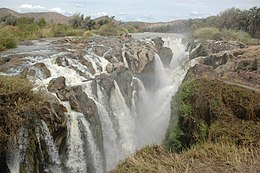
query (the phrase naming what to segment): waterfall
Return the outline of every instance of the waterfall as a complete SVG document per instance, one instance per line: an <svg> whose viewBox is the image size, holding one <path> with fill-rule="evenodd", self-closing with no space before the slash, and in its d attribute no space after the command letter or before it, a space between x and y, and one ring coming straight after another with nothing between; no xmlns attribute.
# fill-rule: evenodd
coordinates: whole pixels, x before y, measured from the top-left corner
<svg viewBox="0 0 260 173"><path fill-rule="evenodd" d="M113 90L112 88L111 95L110 104L113 111L114 116L117 118L119 126L119 131L121 139L120 140L120 145L122 146L125 157L128 154L132 153L135 149L136 148L135 137L135 121L131 114L129 109L121 92L117 83L114 80L114 84L115 88Z"/></svg>
<svg viewBox="0 0 260 173"><path fill-rule="evenodd" d="M163 87L167 85L169 81L168 81L165 71L165 69L161 60L161 59L158 54L155 53L154 57L154 61L155 65L154 63L155 69L154 68L155 78L155 82L156 80L155 86L156 84L158 88L159 88Z"/></svg>
<svg viewBox="0 0 260 173"><path fill-rule="evenodd" d="M8 151L6 157L6 162L9 169L11 173L19 173L20 171L20 165L22 162L24 158L28 143L27 139L28 135L28 133L27 129L23 128L21 128L18 132L18 141L14 140L14 141L18 143L13 143L13 142L8 144Z"/></svg>
<svg viewBox="0 0 260 173"><path fill-rule="evenodd" d="M47 153L51 163L46 165L50 172L85 173L93 168L93 172L102 173L113 169L118 162L142 147L147 145L156 144L160 144L164 138L171 114L170 101L177 91L189 67L196 65L197 59L187 62L187 57L185 51L185 47L181 42L181 38L169 35L163 38L165 47L169 47L174 54L170 63L169 67L164 67L160 57L155 52L153 61L154 69L150 71L155 78L155 81L149 81L153 87L145 87L142 81L136 77L132 78L131 86L131 90L128 91L116 82L118 76L106 72L106 66L110 63L104 56L111 51L111 56L115 55L111 48L101 57L95 54L91 48L84 49L82 52L87 54L82 57L88 62L87 66L75 57L65 56L69 54L73 56L71 52L65 52L57 53L57 51L50 53L46 56L31 56L24 59L23 68L27 66L33 68L36 72L36 79L33 77L35 87L44 88L47 92L47 86L52 79L62 76L66 77L66 84L65 95L70 92L73 92L70 87L75 86L82 86L82 88L89 98L93 99L96 105L103 135L103 143L97 144L95 133L92 133L92 127L96 125L85 117L82 113L71 110L71 104L67 101L59 101L68 111L64 112L68 119L67 126L66 146L62 146L64 150L63 155L59 155L58 149L54 143L53 139L45 122L41 121L39 129L41 133L39 143L44 141L47 148L43 153ZM18 173L20 164L23 163L27 145L27 131L22 129L17 140L19 145L10 149L7 155L6 161L11 173ZM39 62L44 63L51 73L51 77L46 79L44 74L37 68L32 65ZM114 81L114 85L109 94L105 87L99 81L107 78ZM127 43L121 42L123 44L121 61L128 67L128 63L124 53L128 51ZM59 66L56 62L57 57L65 58L69 65ZM93 80L86 81L86 79L79 74L79 70L84 73L89 75ZM150 42L152 37L148 38L138 34L142 41ZM90 73L89 65L92 64L95 74ZM100 147L103 145L104 151L100 151ZM130 74L132 69L126 68ZM58 99L55 93L50 93L54 96ZM103 154L105 154L105 166L104 162ZM157 33L152 36L159 36ZM96 81L96 88L93 87ZM13 71L16 69L11 69L8 71ZM124 95L120 92L124 90ZM99 75L105 73L105 75Z"/></svg>
<svg viewBox="0 0 260 173"><path fill-rule="evenodd" d="M80 122L83 124L85 134L87 137L87 147L90 151L91 155L93 158L93 164L95 169L97 173L101 173L104 172L103 167L102 158L99 150L98 149L94 139L92 133L90 129L90 126L88 122L85 118L83 114L81 117L79 117Z"/></svg>
<svg viewBox="0 0 260 173"><path fill-rule="evenodd" d="M118 144L117 138L117 134L115 130L115 128L107 110L106 111L107 100L103 91L101 91L100 87L98 84L97 89L98 102L96 102L97 107L98 109L98 113L99 113L102 126L103 137L104 143L104 148L106 159L106 166L107 170L111 170L119 159L120 159L121 148Z"/></svg>
<svg viewBox="0 0 260 173"><path fill-rule="evenodd" d="M48 155L49 155L51 162L50 168L49 168L52 173L61 173L61 167L60 169L61 163L58 150L54 142L53 138L50 133L47 124L43 121L41 121L42 124L41 129L43 137L47 146Z"/></svg>
<svg viewBox="0 0 260 173"><path fill-rule="evenodd" d="M83 144L84 146L84 142L82 139L82 135L80 132L79 126L79 122L78 120L81 115L83 114L75 112L70 109L70 105L68 103L64 105L67 108L68 112L67 114L68 118L67 128L68 130L67 142L68 150L68 158L66 163L66 167L70 170L71 173L78 173L87 172L86 155L85 157L84 149Z"/></svg>

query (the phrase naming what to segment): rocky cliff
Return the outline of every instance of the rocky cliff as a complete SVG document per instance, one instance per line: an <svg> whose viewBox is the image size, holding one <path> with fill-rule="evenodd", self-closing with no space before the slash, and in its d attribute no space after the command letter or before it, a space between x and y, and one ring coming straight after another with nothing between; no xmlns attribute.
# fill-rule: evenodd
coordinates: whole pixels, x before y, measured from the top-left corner
<svg viewBox="0 0 260 173"><path fill-rule="evenodd" d="M155 70L155 54L159 52L165 55L164 50L172 56L172 52L161 45L158 49L152 44L130 38L107 37L96 37L88 40L70 38L33 41L29 44L21 45L16 49L2 52L1 57L0 72L5 75L1 76L0 105L2 117L10 118L12 112L5 110L9 103L15 110L21 101L23 106L28 105L27 109L20 109L14 113L22 124L14 120L6 119L1 125L5 135L1 141L1 147L7 142L13 143L12 147L5 148L1 155L1 172L102 172L113 167L116 162L135 150L138 144L135 140L137 115L139 114L137 106L140 99L141 89L147 88L152 91L156 89L154 82L159 80ZM26 94L34 95L34 91L41 94L37 94L37 100L33 98L29 101L22 88L16 91L16 87L23 88L23 84L31 86L27 88ZM15 128L5 129L5 122L14 122ZM4 88L14 88L10 94L4 92ZM5 86L6 80L15 81L15 83L10 82ZM31 103L35 102L35 107L30 107ZM164 63L165 57L161 56ZM169 56L167 64L171 60Z"/></svg>

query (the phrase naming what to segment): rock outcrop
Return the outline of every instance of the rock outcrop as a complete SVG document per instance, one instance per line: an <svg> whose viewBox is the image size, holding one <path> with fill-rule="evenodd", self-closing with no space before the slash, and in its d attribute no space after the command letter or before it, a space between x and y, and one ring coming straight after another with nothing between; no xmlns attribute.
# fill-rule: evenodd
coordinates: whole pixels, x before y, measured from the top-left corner
<svg viewBox="0 0 260 173"><path fill-rule="evenodd" d="M173 53L171 49L167 47L165 47L163 46L164 42L161 37L158 37L151 40L153 41L155 45L155 49L157 50L158 54L160 57L164 66L167 67L168 67L172 59Z"/></svg>

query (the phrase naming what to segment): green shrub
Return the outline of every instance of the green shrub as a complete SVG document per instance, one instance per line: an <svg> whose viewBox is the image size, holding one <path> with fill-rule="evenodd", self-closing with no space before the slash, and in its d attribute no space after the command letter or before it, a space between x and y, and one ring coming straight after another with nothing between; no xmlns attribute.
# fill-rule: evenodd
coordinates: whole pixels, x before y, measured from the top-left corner
<svg viewBox="0 0 260 173"><path fill-rule="evenodd" d="M194 34L193 34L195 38L205 39L205 40L209 39L211 40L216 38L216 34L218 34L220 32L219 29L212 27L203 27L205 28L200 28L194 31Z"/></svg>
<svg viewBox="0 0 260 173"><path fill-rule="evenodd" d="M10 30L7 29L9 28L6 28L0 27L0 51L2 51L6 49L15 48L17 43L17 41L15 37Z"/></svg>
<svg viewBox="0 0 260 173"><path fill-rule="evenodd" d="M100 28L97 32L97 34L101 35L102 36L118 36L122 34L124 34L128 32L124 27L119 27L119 26L112 23L108 23L110 24L102 25Z"/></svg>
<svg viewBox="0 0 260 173"><path fill-rule="evenodd" d="M220 40L229 41L231 40L236 41L240 41L246 44L252 43L252 39L249 34L243 31L238 31L230 29L223 29L220 33L216 34L216 38Z"/></svg>

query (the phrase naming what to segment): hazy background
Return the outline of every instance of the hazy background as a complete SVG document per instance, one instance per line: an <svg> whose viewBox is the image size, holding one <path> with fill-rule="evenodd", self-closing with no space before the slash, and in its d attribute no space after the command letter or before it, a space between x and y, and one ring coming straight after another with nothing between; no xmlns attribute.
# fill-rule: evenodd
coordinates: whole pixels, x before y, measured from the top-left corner
<svg viewBox="0 0 260 173"><path fill-rule="evenodd" d="M246 9L250 8L254 6L260 6L260 0L130 0L126 1L122 0L21 0L0 0L0 7L4 7L12 9L19 12L29 12L52 11L61 13L68 16L72 15L78 12L80 12L88 16L97 17L105 15L116 16L116 20L129 21L144 21L149 22L168 21L178 19L197 18L206 17L211 15L215 15L224 10L228 8L236 7L242 9Z"/></svg>

